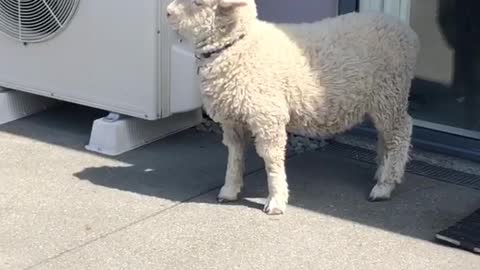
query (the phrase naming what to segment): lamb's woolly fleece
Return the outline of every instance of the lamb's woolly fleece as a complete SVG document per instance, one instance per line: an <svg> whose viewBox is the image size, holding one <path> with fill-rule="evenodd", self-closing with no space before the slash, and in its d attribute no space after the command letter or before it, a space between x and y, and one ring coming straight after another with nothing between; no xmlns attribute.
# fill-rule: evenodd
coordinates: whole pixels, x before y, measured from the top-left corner
<svg viewBox="0 0 480 270"><path fill-rule="evenodd" d="M204 6L200 7L187 0L176 0L168 8L173 15L172 24L180 33L192 39L199 53L221 48L233 41L232 46L209 58L200 60L201 88L205 109L212 119L222 124L224 131L224 143L228 146L229 154L226 182L219 195L220 200L235 200L242 186L243 150L248 136L253 135L259 155L265 160L269 183L269 198L265 210L272 214L284 212L288 196L288 189L284 165L286 130L295 134L310 136L330 136L347 130L361 122L367 117L373 121L379 132L377 183L369 197L374 200L389 198L395 184L401 182L408 157L411 133L411 119L407 112L409 91L415 68L419 45L417 35L406 25L394 18L374 13L353 13L308 24L273 24L256 19L256 9L253 0L200 0Z"/></svg>

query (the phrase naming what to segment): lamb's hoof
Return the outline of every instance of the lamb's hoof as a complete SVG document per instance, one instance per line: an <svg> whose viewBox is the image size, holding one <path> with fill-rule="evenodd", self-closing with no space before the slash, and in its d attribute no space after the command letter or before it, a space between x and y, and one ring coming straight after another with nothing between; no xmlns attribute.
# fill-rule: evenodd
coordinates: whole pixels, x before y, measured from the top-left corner
<svg viewBox="0 0 480 270"><path fill-rule="evenodd" d="M271 215L281 215L285 213L286 207L286 202L283 201L276 198L269 198L266 203L263 210L266 214Z"/></svg>
<svg viewBox="0 0 480 270"><path fill-rule="evenodd" d="M389 183L377 183L372 190L369 196L368 200L371 202L377 202L390 200L392 191L395 187L395 184Z"/></svg>
<svg viewBox="0 0 480 270"><path fill-rule="evenodd" d="M220 203L232 202L238 200L238 193L240 192L237 192L238 188L232 188L224 186L223 186L220 191L217 197L217 202Z"/></svg>
<svg viewBox="0 0 480 270"><path fill-rule="evenodd" d="M217 200L216 198L217 203L226 203L235 201L237 200L233 200L222 198L218 196L217 195Z"/></svg>
<svg viewBox="0 0 480 270"><path fill-rule="evenodd" d="M392 198L388 197L372 197L372 196L371 194L368 198L368 201L371 202L379 202L388 201Z"/></svg>

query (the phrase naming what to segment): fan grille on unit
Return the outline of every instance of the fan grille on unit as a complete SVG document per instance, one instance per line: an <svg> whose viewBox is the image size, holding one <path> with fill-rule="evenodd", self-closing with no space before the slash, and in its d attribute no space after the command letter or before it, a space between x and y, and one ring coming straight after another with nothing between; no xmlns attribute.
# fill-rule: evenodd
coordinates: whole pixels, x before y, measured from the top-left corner
<svg viewBox="0 0 480 270"><path fill-rule="evenodd" d="M80 0L0 0L0 31L10 37L25 43L38 42L43 41L53 36L62 30L70 20L76 9Z"/></svg>

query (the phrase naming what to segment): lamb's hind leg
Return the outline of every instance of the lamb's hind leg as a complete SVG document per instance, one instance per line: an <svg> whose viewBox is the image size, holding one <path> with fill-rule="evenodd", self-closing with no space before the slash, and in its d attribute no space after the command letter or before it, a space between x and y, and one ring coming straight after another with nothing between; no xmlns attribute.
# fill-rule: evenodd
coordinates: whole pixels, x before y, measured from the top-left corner
<svg viewBox="0 0 480 270"><path fill-rule="evenodd" d="M223 143L228 147L228 160L224 186L221 189L218 195L217 200L220 202L237 200L238 195L243 187L243 178L245 163L244 153L248 137L246 129L242 126L231 124L223 124Z"/></svg>
<svg viewBox="0 0 480 270"><path fill-rule="evenodd" d="M384 126L382 132L378 132L383 134L383 149L384 153L380 156L383 157L383 161L379 163L379 167L377 173L376 172L377 183L372 190L368 200L375 201L388 200L391 196L391 194L397 184L401 183L404 173L406 165L408 161L412 130L412 121L410 116L405 112L401 117L395 117L395 121Z"/></svg>

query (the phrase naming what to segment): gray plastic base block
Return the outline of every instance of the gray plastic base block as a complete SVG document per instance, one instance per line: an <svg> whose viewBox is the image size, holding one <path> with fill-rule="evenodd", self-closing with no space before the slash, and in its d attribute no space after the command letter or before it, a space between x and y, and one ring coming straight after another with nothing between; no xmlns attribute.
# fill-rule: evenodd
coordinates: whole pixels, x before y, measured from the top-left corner
<svg viewBox="0 0 480 270"><path fill-rule="evenodd" d="M0 87L0 124L3 124L20 119L28 116L45 110L57 103L57 101L52 99L47 98L31 94L13 90L8 89Z"/></svg>
<svg viewBox="0 0 480 270"><path fill-rule="evenodd" d="M123 117L116 114L111 114L108 116L94 121L89 144L85 147L87 150L110 156L116 156L176 133L195 126L201 123L202 119L202 113L200 109L193 111L174 115L163 119L152 121L130 117Z"/></svg>

